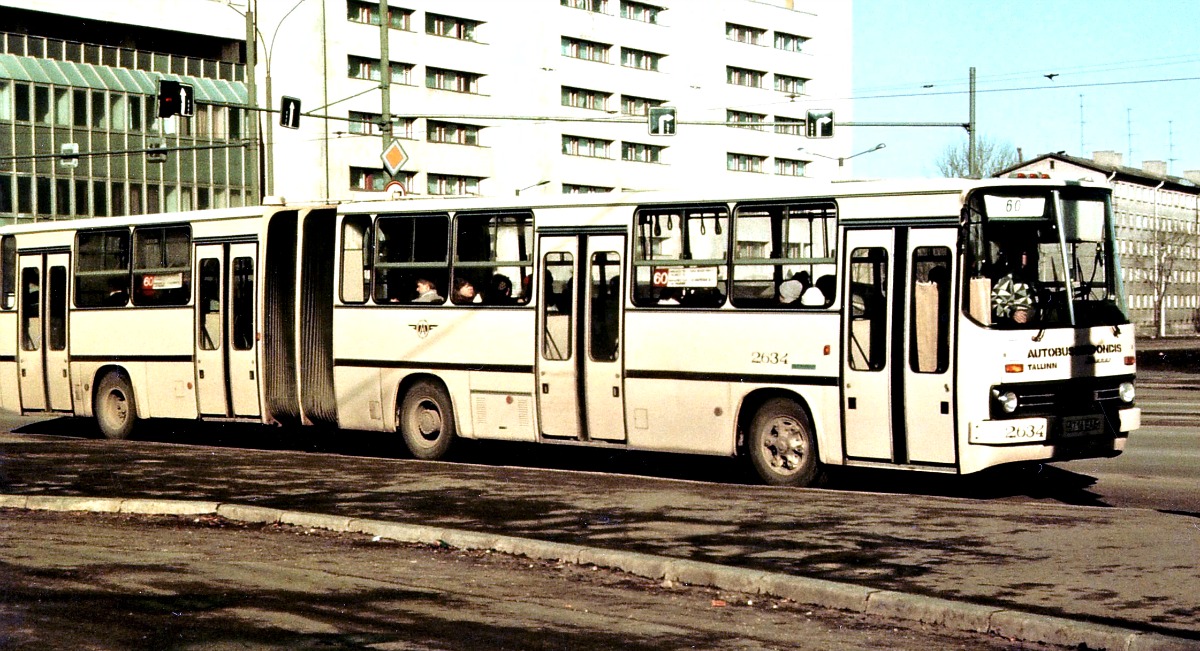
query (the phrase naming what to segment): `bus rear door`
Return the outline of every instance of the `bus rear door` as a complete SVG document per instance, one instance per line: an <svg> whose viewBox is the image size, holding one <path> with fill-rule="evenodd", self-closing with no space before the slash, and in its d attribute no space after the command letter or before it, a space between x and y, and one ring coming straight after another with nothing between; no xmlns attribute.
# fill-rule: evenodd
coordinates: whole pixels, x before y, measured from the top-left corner
<svg viewBox="0 0 1200 651"><path fill-rule="evenodd" d="M256 325L257 302L255 286L256 276L257 244L250 242L198 245L196 252L197 267L196 354L196 376L199 413L204 416L256 417L260 415L259 373L257 364L259 343Z"/></svg>
<svg viewBox="0 0 1200 651"><path fill-rule="evenodd" d="M57 253L23 255L19 257L19 344L17 352L22 409L29 411L72 411L68 347L69 253Z"/></svg>
<svg viewBox="0 0 1200 651"><path fill-rule="evenodd" d="M625 241L623 235L595 234L541 236L539 248L542 257L539 267L542 292L539 310L538 357L538 406L541 432L544 437L613 441L625 441L623 369L621 338L623 318L622 259Z"/></svg>

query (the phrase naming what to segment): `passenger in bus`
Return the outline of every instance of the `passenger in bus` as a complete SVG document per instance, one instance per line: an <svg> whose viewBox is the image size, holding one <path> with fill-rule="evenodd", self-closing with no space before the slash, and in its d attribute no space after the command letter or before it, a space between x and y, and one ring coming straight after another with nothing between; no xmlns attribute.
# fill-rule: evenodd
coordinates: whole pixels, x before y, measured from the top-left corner
<svg viewBox="0 0 1200 651"><path fill-rule="evenodd" d="M454 290L452 296L452 301L456 304L468 304L476 302L480 299L473 285L466 278L456 278L454 285Z"/></svg>
<svg viewBox="0 0 1200 651"><path fill-rule="evenodd" d="M682 305L679 299L680 293L678 288L670 287L666 287L661 290L657 303L658 305L675 306Z"/></svg>
<svg viewBox="0 0 1200 651"><path fill-rule="evenodd" d="M833 275L829 274L819 277L815 285L809 288L801 298L801 303L806 306L815 307L826 306L832 304L836 289L836 280Z"/></svg>
<svg viewBox="0 0 1200 651"><path fill-rule="evenodd" d="M129 297L129 293L127 287L127 279L124 276L111 279L109 283L109 293L106 301L106 305L111 306L124 306L128 303Z"/></svg>
<svg viewBox="0 0 1200 651"><path fill-rule="evenodd" d="M439 303L443 301L443 297L438 292L435 283L425 278L419 278L416 282L417 297L412 301L415 303Z"/></svg>
<svg viewBox="0 0 1200 651"><path fill-rule="evenodd" d="M489 289L485 292L484 299L484 303L491 305L510 305L514 304L512 297L512 284L510 279L506 276L502 274L494 274L491 279Z"/></svg>
<svg viewBox="0 0 1200 651"><path fill-rule="evenodd" d="M1033 282L1035 275L1029 250L1024 243L1014 242L1001 251L998 267L999 275L994 282L991 293L993 316L998 319L1008 319L1017 324L1024 324L1033 320L1036 315L1036 297Z"/></svg>
<svg viewBox="0 0 1200 651"><path fill-rule="evenodd" d="M800 299L806 289L802 281L794 277L781 283L779 287L779 300L781 304L791 304Z"/></svg>

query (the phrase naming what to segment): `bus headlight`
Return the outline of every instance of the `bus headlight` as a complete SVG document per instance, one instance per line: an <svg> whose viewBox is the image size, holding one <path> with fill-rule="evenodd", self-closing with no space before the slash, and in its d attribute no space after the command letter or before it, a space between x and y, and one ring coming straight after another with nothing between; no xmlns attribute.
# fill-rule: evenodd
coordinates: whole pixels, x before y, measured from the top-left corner
<svg viewBox="0 0 1200 651"><path fill-rule="evenodd" d="M1135 385L1131 382L1122 382L1118 388L1118 394L1121 400L1126 403L1133 403L1136 395Z"/></svg>
<svg viewBox="0 0 1200 651"><path fill-rule="evenodd" d="M996 395L997 402L1005 413L1014 413L1018 407L1018 396L1012 391L1007 392Z"/></svg>

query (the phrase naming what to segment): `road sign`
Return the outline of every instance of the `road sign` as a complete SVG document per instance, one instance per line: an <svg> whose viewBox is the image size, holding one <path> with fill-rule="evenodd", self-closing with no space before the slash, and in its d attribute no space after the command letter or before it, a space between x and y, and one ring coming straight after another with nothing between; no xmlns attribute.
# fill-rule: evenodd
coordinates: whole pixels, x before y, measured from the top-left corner
<svg viewBox="0 0 1200 651"><path fill-rule="evenodd" d="M60 166L64 168L77 168L79 164L79 145L76 143L63 143L60 147Z"/></svg>
<svg viewBox="0 0 1200 651"><path fill-rule="evenodd" d="M281 101L280 118L280 126L291 129L298 129L301 113L301 101L295 97L283 96Z"/></svg>
<svg viewBox="0 0 1200 651"><path fill-rule="evenodd" d="M391 180L384 187L384 192L400 196L406 196L407 191L403 183L398 180Z"/></svg>
<svg viewBox="0 0 1200 651"><path fill-rule="evenodd" d="M806 136L810 138L831 138L834 134L834 110L809 110L807 113Z"/></svg>
<svg viewBox="0 0 1200 651"><path fill-rule="evenodd" d="M398 140L394 139L384 148L381 154L381 158L387 170L392 176L396 175L409 159L406 153Z"/></svg>
<svg viewBox="0 0 1200 651"><path fill-rule="evenodd" d="M160 118L166 118L178 115L185 117L190 117L194 115L194 90L192 85L166 79L159 79L158 113Z"/></svg>
<svg viewBox="0 0 1200 651"><path fill-rule="evenodd" d="M666 136L675 135L676 131L676 109L673 107L650 107L648 113L648 127L650 135L659 135Z"/></svg>
<svg viewBox="0 0 1200 651"><path fill-rule="evenodd" d="M150 143L149 148L153 151L146 151L146 163L165 163L167 158L166 144L161 142L156 143Z"/></svg>

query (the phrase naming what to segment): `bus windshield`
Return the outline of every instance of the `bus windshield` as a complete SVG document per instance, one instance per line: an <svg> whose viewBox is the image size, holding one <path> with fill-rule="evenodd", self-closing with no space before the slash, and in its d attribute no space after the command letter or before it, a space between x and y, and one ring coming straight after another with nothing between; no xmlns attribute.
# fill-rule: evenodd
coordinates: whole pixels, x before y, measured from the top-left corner
<svg viewBox="0 0 1200 651"><path fill-rule="evenodd" d="M969 316L980 324L997 328L1043 330L1048 328L1110 326L1128 324L1123 288L1115 254L1111 201L1108 191L1094 188L1070 187L1058 189L987 190L976 193L968 202L966 278Z"/></svg>

